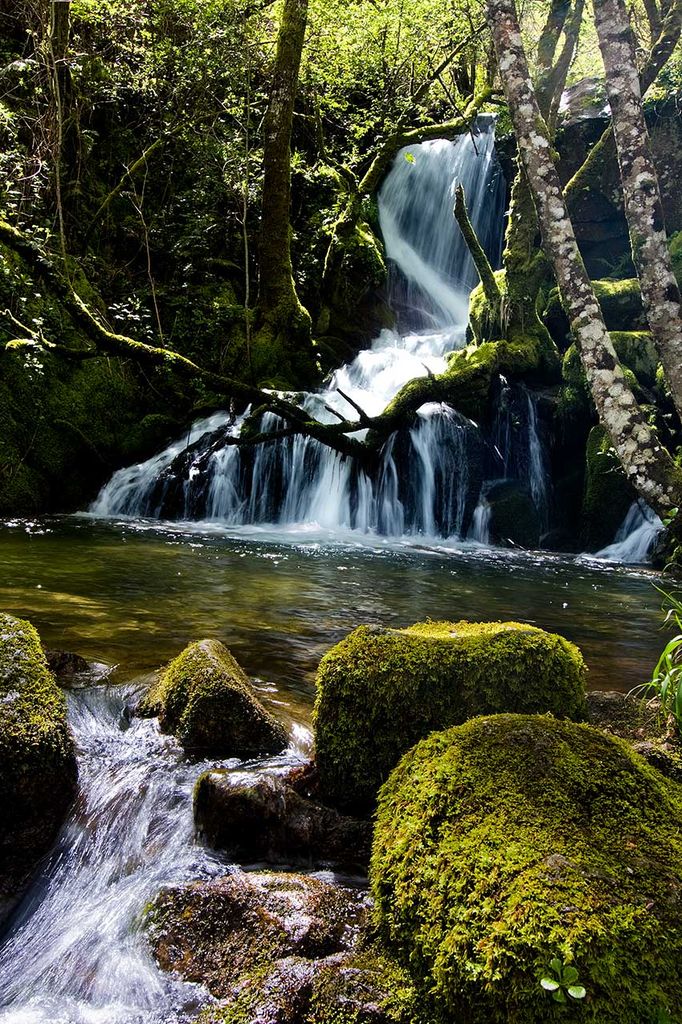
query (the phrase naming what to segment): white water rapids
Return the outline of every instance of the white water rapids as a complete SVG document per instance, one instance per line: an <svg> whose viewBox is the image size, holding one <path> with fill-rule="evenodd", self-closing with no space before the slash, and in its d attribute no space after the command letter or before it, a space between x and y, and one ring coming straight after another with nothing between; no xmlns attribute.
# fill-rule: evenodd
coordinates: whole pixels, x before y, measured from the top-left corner
<svg viewBox="0 0 682 1024"><path fill-rule="evenodd" d="M174 738L160 735L156 721L134 719L129 723L124 712L126 695L119 686L102 686L69 693L69 714L79 756L80 794L54 851L28 895L0 949L0 1023L5 1024L180 1024L195 1015L208 998L203 990L159 971L147 949L140 923L145 906L164 886L227 871L225 863L193 840L192 788L201 770L213 766L187 762ZM285 756L271 761L273 769L287 761Z"/></svg>

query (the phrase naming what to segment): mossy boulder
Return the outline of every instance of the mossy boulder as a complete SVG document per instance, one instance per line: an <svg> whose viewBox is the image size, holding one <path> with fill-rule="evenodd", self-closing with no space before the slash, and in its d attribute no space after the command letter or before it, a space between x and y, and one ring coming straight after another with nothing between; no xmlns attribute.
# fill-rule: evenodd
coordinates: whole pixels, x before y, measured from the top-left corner
<svg viewBox="0 0 682 1024"><path fill-rule="evenodd" d="M581 522L581 536L586 551L597 551L612 542L636 495L611 444L609 436L603 427L595 426L591 430L587 440L585 483Z"/></svg>
<svg viewBox="0 0 682 1024"><path fill-rule="evenodd" d="M260 702L245 674L227 648L217 640L207 639L190 645L170 663L138 707L138 714L144 717L158 716L161 729L177 736L186 751L199 754L246 758L279 752L287 745L287 731Z"/></svg>
<svg viewBox="0 0 682 1024"><path fill-rule="evenodd" d="M528 713L547 712L580 720L585 716L585 665L578 649L562 637L528 625L512 622L475 623L464 622L423 622L403 630L361 626L323 656L318 673L315 711L316 753L321 795L334 805L355 810L371 809L379 789L406 750L433 730L461 723L477 715L509 711Z"/></svg>
<svg viewBox="0 0 682 1024"><path fill-rule="evenodd" d="M8 908L9 902L25 883L38 860L51 846L76 790L77 767L73 743L67 722L66 701L48 668L38 634L31 623L0 613L0 918Z"/></svg>
<svg viewBox="0 0 682 1024"><path fill-rule="evenodd" d="M471 1024L535 1024L572 1019L598 1024L645 1024L682 1019L682 789L646 764L623 742L588 726L541 716L504 715L480 718L426 739L406 755L381 792L372 860L372 887L381 934L435 1000L442 1019ZM562 1006L553 1001L539 984L553 957L573 966L587 993L584 1003Z"/></svg>

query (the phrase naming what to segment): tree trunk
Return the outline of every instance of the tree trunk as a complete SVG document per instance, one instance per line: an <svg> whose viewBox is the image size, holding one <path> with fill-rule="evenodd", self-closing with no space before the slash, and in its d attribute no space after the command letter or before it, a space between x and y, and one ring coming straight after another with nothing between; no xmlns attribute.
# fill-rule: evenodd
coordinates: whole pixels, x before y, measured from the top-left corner
<svg viewBox="0 0 682 1024"><path fill-rule="evenodd" d="M672 55L679 41L682 29L682 0L671 0L669 7L665 12L659 35L655 41L640 76L641 95L644 96ZM564 194L568 202L601 173L603 166L616 157L615 143L611 126L609 126L591 150L583 163L574 174L564 190Z"/></svg>
<svg viewBox="0 0 682 1024"><path fill-rule="evenodd" d="M648 131L644 115L631 26L623 0L594 0L594 10L599 42L606 72L606 82L623 189L625 212L629 227L633 260L639 280L645 311L678 414L682 421L682 317L680 291L673 272L664 220L658 179L652 156Z"/></svg>
<svg viewBox="0 0 682 1024"><path fill-rule="evenodd" d="M516 12L514 0L487 0L487 10L500 72L515 130L519 152L534 200L546 254L552 263L564 307L579 349L597 411L629 478L640 495L660 514L667 514L682 498L682 475L660 444L655 432L647 423L625 379L580 255L552 156L547 130L541 115L532 85Z"/></svg>
<svg viewBox="0 0 682 1024"><path fill-rule="evenodd" d="M255 340L254 362L258 376L291 375L293 383L310 377L314 367L312 348L310 342L311 318L299 301L294 281L291 254L290 202L291 198L291 140L294 108L307 20L308 0L284 0L278 34L270 101L264 124L263 158L264 162L258 315L259 330Z"/></svg>

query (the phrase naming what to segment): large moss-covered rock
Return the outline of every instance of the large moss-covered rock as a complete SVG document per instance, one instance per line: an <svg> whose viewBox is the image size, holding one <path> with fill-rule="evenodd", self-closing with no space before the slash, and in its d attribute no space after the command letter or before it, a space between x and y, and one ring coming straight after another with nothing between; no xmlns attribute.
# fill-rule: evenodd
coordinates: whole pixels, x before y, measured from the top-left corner
<svg viewBox="0 0 682 1024"><path fill-rule="evenodd" d="M374 845L372 883L382 933L424 987L435 995L444 1019L477 1024L536 1024L573 1019L594 1024L645 1024L682 1019L682 789L647 765L628 745L589 726L538 716L504 715L477 719L426 739L406 755L381 792ZM557 1005L539 985L553 957L573 966L587 994L583 1004Z"/></svg>
<svg viewBox="0 0 682 1024"><path fill-rule="evenodd" d="M319 667L315 710L316 756L322 794L336 806L365 810L373 805L377 791L404 752L432 731L460 723L476 715L508 711L532 713L549 711L561 717L583 718L585 713L585 665L578 649L563 638L527 625L511 622L476 623L424 622L403 630L361 626L326 654Z"/></svg>
<svg viewBox="0 0 682 1024"><path fill-rule="evenodd" d="M77 777L77 767L72 739L68 728L65 699L48 668L37 631L29 622L0 613L0 917L28 877L37 861L50 848L75 792Z"/></svg>
<svg viewBox="0 0 682 1024"><path fill-rule="evenodd" d="M216 640L207 639L189 645L165 670L138 707L138 713L143 716L158 715L161 730L175 734L186 750L195 753L246 758L278 752L287 745L287 732L260 702L242 669L225 646Z"/></svg>

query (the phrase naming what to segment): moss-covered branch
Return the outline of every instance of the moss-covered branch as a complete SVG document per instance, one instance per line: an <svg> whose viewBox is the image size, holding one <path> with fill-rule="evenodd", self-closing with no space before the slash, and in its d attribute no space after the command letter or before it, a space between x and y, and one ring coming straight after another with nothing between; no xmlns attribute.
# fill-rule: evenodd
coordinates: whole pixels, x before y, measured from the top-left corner
<svg viewBox="0 0 682 1024"><path fill-rule="evenodd" d="M454 208L453 212L475 266L487 301L494 308L499 308L501 296L492 268L473 226L468 214L463 186L459 184L457 188Z"/></svg>

